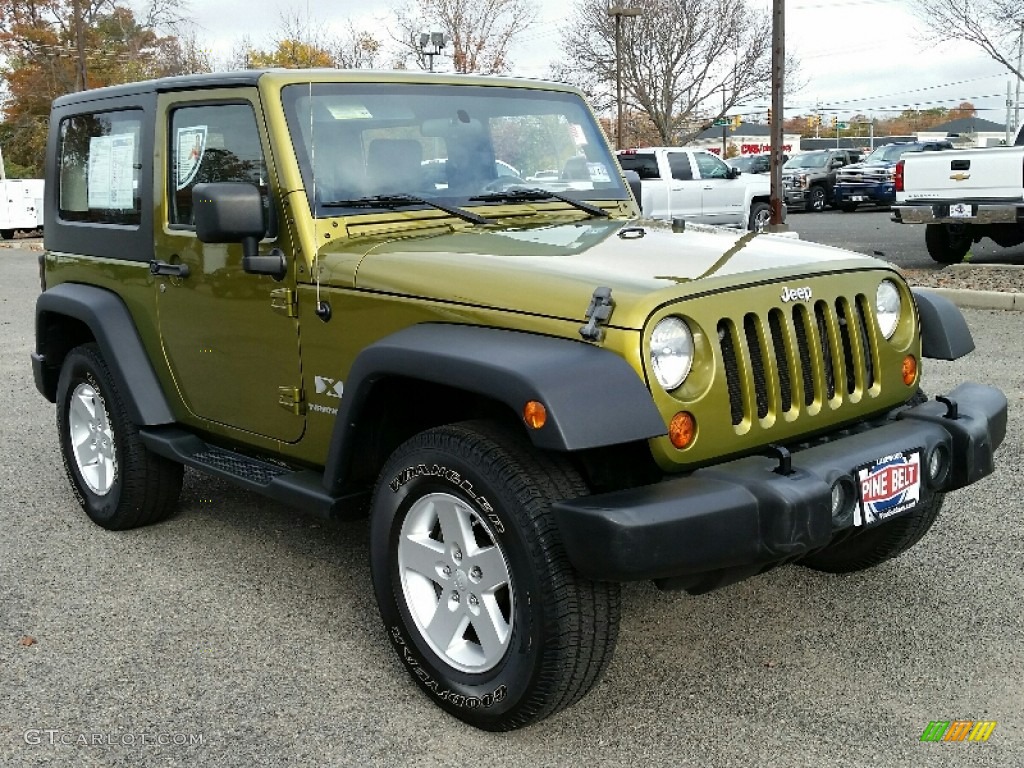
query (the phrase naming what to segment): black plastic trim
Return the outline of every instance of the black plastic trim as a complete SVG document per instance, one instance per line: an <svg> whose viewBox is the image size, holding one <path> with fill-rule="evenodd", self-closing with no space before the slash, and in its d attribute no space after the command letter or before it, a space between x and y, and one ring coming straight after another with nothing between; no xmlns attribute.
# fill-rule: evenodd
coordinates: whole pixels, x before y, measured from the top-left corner
<svg viewBox="0 0 1024 768"><path fill-rule="evenodd" d="M922 502L932 493L949 491L972 483L993 472L992 455L1005 436L1007 401L1000 390L977 384L964 384L947 395L958 403L959 419L946 418L947 407L937 401L894 411L891 420L873 429L792 453L792 474L776 474L777 460L755 455L696 471L687 476L669 479L653 485L556 502L552 508L570 561L584 577L614 581L669 579L750 566L766 566L796 558L828 543L836 531L852 525L852 518L834 522L831 513L831 486L838 481L851 483L857 467L910 448L921 448L923 458L942 445L951 457L951 471L939 489L922 482Z"/></svg>
<svg viewBox="0 0 1024 768"><path fill-rule="evenodd" d="M336 492L342 487L355 447L353 436L360 412L378 381L395 376L445 385L503 402L518 416L528 401L538 400L547 407L548 419L544 428L528 431L535 446L544 450L573 451L644 440L666 434L667 429L644 382L627 362L611 351L583 342L526 333L481 327L422 323L399 331L364 349L355 360L348 377L327 459L326 487Z"/></svg>
<svg viewBox="0 0 1024 768"><path fill-rule="evenodd" d="M141 425L173 424L175 419L128 309L120 297L108 290L83 284L63 283L41 293L36 302L36 351L32 358L37 387L43 396L54 403L56 398L56 383L61 361L50 361L46 347L48 328L53 315L75 318L89 327L114 378L114 382L124 400L132 422Z"/></svg>
<svg viewBox="0 0 1024 768"><path fill-rule="evenodd" d="M959 309L954 303L942 296L925 290L911 289L917 305L922 328L922 356L926 358L948 360L955 360L968 354L975 349L973 338L965 320Z"/></svg>

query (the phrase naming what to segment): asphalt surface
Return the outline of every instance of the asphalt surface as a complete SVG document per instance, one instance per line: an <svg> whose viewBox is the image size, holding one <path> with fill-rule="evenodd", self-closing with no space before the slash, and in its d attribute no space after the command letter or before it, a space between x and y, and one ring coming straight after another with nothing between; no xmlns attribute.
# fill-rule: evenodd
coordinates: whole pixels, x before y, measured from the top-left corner
<svg viewBox="0 0 1024 768"><path fill-rule="evenodd" d="M32 345L37 253L0 248L0 693L0 764L7 766L522 766L883 767L1024 766L1024 535L1017 470L1022 460L1024 313L967 311L979 349L963 361L927 365L924 386L936 393L968 378L1000 386L1010 400L1010 424L994 476L950 496L932 532L910 552L873 570L838 578L790 566L702 597L661 593L648 584L627 585L618 653L603 681L580 704L536 726L504 736L476 732L443 713L412 685L387 645L370 589L366 522L327 524L302 518L289 509L189 471L178 516L157 526L120 533L108 533L88 521L75 502L62 470L55 437L54 410L34 389L28 357ZM920 736L931 720L997 720L988 743L920 743Z"/></svg>
<svg viewBox="0 0 1024 768"><path fill-rule="evenodd" d="M786 222L790 229L799 233L801 239L846 248L885 259L904 269L919 269L938 270L944 266L929 258L924 241L924 226L902 224L891 221L891 212L865 206L850 214L831 209L818 213L790 211ZM1024 245L1004 249L986 238L971 247L971 264L1009 264L1024 265Z"/></svg>

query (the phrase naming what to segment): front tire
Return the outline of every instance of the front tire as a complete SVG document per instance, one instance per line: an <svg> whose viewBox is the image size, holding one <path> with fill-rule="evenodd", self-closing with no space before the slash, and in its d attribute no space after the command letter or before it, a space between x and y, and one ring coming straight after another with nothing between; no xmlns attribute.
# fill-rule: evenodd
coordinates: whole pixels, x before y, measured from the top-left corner
<svg viewBox="0 0 1024 768"><path fill-rule="evenodd" d="M57 396L57 429L65 469L77 498L87 515L98 525L111 530L123 530L153 523L166 518L175 511L183 480L183 466L152 453L142 444L136 425L131 421L108 368L96 345L91 343L74 348L65 358L58 381Z"/></svg>
<svg viewBox="0 0 1024 768"><path fill-rule="evenodd" d="M823 549L801 559L798 563L812 569L832 573L849 573L871 568L897 556L911 548L928 532L938 515L944 500L944 493L933 496L928 502L909 513L871 528L857 532L848 538L827 546Z"/></svg>
<svg viewBox="0 0 1024 768"><path fill-rule="evenodd" d="M827 203L827 193L825 188L820 185L814 185L808 191L808 197L806 205L807 212L821 212L825 210Z"/></svg>
<svg viewBox="0 0 1024 768"><path fill-rule="evenodd" d="M371 573L386 633L406 670L432 700L459 719L485 730L502 731L528 725L578 701L595 684L613 656L620 611L618 585L580 578L569 563L550 509L553 501L587 493L583 480L563 458L538 453L524 437L485 422L471 422L432 429L417 435L396 450L381 473L374 495L371 516Z"/></svg>
<svg viewBox="0 0 1024 768"><path fill-rule="evenodd" d="M925 241L928 254L937 262L943 264L953 264L960 263L971 247L973 240L969 225L955 224L927 224L925 231Z"/></svg>

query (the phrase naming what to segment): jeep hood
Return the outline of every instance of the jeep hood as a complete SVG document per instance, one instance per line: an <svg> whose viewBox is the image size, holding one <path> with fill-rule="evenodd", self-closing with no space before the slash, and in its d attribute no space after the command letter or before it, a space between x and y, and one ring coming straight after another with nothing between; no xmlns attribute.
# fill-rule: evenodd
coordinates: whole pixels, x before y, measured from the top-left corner
<svg viewBox="0 0 1024 768"><path fill-rule="evenodd" d="M356 289L573 320L582 319L596 287L611 287L616 306L612 325L639 329L655 306L690 295L772 280L793 280L822 273L889 267L885 263L844 250L775 235L761 235L714 227L691 227L684 233L638 226L635 222L590 221L554 225L493 230L481 228L431 236L411 236L369 243L350 280ZM321 251L323 278L338 285L341 272L330 269L330 252ZM353 242L340 262L351 262Z"/></svg>

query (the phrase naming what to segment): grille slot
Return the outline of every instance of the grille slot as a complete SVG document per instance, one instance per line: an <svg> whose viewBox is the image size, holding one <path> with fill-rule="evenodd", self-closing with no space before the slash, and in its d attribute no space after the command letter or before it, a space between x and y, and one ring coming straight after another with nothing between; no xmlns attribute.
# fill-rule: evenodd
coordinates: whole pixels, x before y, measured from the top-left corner
<svg viewBox="0 0 1024 768"><path fill-rule="evenodd" d="M741 319L723 318L716 324L729 399L732 425L738 426L746 419L765 419L773 409L784 414L801 405L805 408L823 399L848 398L858 392L873 387L876 381L873 343L871 306L863 294L850 297L843 296L830 303L819 299L810 307L801 303L789 308L773 308L764 315L748 311Z"/></svg>

